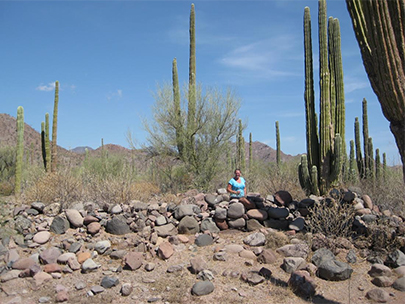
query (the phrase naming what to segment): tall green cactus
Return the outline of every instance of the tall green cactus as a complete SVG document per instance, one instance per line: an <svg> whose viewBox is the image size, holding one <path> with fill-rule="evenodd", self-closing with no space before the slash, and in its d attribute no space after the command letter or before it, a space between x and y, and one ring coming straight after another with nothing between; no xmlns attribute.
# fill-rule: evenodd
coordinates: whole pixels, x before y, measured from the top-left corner
<svg viewBox="0 0 405 304"><path fill-rule="evenodd" d="M354 125L355 137L356 157L357 166L359 174L361 178L364 178L365 173L364 172L364 166L361 149L360 138L360 129L358 117L357 118L356 116Z"/></svg>
<svg viewBox="0 0 405 304"><path fill-rule="evenodd" d="M345 115L344 98L343 75L340 42L340 29L338 19L329 18L329 22L327 22L326 11L326 0L318 0L318 7L319 13L318 17L319 39L319 68L320 104L319 135L316 128L317 120L314 103L312 46L310 12L307 6L304 11L304 36L305 58L305 96L307 143L308 167L311 171L311 183L313 185L318 185L320 194L326 193L329 187L337 183L341 180L342 172L347 163L346 147L344 143L345 133ZM313 182L312 178L316 174L319 180Z"/></svg>
<svg viewBox="0 0 405 304"><path fill-rule="evenodd" d="M180 90L179 86L177 66L177 62L176 58L173 59L172 70L173 93L174 107L174 120L176 136L176 143L180 159L184 159L184 132L183 128L181 111L180 98Z"/></svg>
<svg viewBox="0 0 405 304"><path fill-rule="evenodd" d="M375 154L376 152L375 159L375 175L377 183L381 182L381 166L380 153L378 148L377 147Z"/></svg>
<svg viewBox="0 0 405 304"><path fill-rule="evenodd" d="M51 153L50 134L50 128L49 117L49 113L46 113L45 116L45 143L46 159L46 163L45 168L46 172L49 172L51 167Z"/></svg>
<svg viewBox="0 0 405 304"><path fill-rule="evenodd" d="M382 173L383 181L386 182L387 164L386 157L386 153L383 153L383 167L382 171L383 169Z"/></svg>
<svg viewBox="0 0 405 304"><path fill-rule="evenodd" d="M237 166L242 170L240 171L244 172L246 166L245 157L245 143L242 131L243 131L243 129L242 120L239 120L239 129L237 141Z"/></svg>
<svg viewBox="0 0 405 304"><path fill-rule="evenodd" d="M379 100L384 115L390 123L390 128L395 138L398 149L401 156L403 167L403 177L405 183L405 68L405 29L404 25L405 7L405 0L399 0L379 1L363 0L346 0L346 4L352 20L353 27L359 46L362 56L364 66L369 78L371 85Z"/></svg>
<svg viewBox="0 0 405 304"><path fill-rule="evenodd" d="M253 162L252 155L252 134L250 131L249 136L249 153L248 157L249 161L249 169L251 169L253 164L251 163Z"/></svg>
<svg viewBox="0 0 405 304"><path fill-rule="evenodd" d="M350 143L350 148L349 167L349 181L354 182L357 180L356 162L355 155L355 147L354 140L351 140Z"/></svg>
<svg viewBox="0 0 405 304"><path fill-rule="evenodd" d="M24 110L22 106L19 106L17 110L17 126L16 124L17 132L17 137L16 160L16 164L15 183L15 187L14 191L16 196L19 197L21 193L22 171L23 160L24 150Z"/></svg>
<svg viewBox="0 0 405 304"><path fill-rule="evenodd" d="M53 114L52 135L52 141L51 162L51 172L56 172L57 166L57 126L58 112L59 92L59 83L57 80L55 83L55 89L54 110Z"/></svg>
<svg viewBox="0 0 405 304"><path fill-rule="evenodd" d="M369 152L370 150L368 144L369 133L368 130L368 121L367 104L367 100L364 98L362 102L363 120L363 135L364 155L364 167L365 177L368 177L370 174L370 169L371 171L370 164L370 156Z"/></svg>
<svg viewBox="0 0 405 304"><path fill-rule="evenodd" d="M368 146L367 144L369 151L368 155L369 157L369 163L368 174L367 178L369 178L373 181L374 181L375 175L374 163L373 148L373 144L372 139L370 136L368 139Z"/></svg>
<svg viewBox="0 0 405 304"><path fill-rule="evenodd" d="M46 157L45 140L45 122L41 122L41 149L43 162L44 166L44 169L46 169Z"/></svg>
<svg viewBox="0 0 405 304"><path fill-rule="evenodd" d="M197 97L196 88L196 58L195 35L195 9L194 4L191 5L190 18L189 32L190 38L190 45L189 68L189 75L188 108L187 131L188 142L187 153L188 151L188 156L192 163L195 163L196 152L195 149L195 137L196 102Z"/></svg>
<svg viewBox="0 0 405 304"><path fill-rule="evenodd" d="M279 124L279 123L277 120L275 124L276 130L276 162L278 167L280 167L281 161L281 156L280 141Z"/></svg>

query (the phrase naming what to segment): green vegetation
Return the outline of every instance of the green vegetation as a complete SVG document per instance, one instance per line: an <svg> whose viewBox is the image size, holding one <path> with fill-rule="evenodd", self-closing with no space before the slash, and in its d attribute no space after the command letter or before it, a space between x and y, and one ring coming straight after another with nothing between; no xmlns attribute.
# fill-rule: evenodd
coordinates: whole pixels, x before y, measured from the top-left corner
<svg viewBox="0 0 405 304"><path fill-rule="evenodd" d="M24 111L23 107L19 106L17 110L17 127L16 125L17 131L16 158L15 181L15 185L14 192L17 197L19 197L21 193L22 171L23 162L24 148Z"/></svg>
<svg viewBox="0 0 405 304"><path fill-rule="evenodd" d="M355 34L361 51L364 66L369 78L371 86L376 94L381 105L383 114L390 123L390 128L395 138L398 149L401 156L403 167L403 179L405 183L405 85L405 74L404 70L405 62L405 57L404 46L405 36L403 22L403 17L405 13L404 0L378 1L346 0L347 7L351 17Z"/></svg>
<svg viewBox="0 0 405 304"><path fill-rule="evenodd" d="M57 123L58 113L59 93L59 83L57 80L55 83L55 89L54 110L53 114L52 135L52 139L51 158L51 162L50 169L51 167L51 172L56 172L57 168Z"/></svg>

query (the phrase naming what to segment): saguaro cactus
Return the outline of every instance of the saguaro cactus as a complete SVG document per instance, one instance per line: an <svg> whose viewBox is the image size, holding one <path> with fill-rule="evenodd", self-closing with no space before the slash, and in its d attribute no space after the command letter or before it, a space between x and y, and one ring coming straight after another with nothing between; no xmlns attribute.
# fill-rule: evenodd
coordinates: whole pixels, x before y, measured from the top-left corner
<svg viewBox="0 0 405 304"><path fill-rule="evenodd" d="M360 140L360 129L358 117L357 118L356 116L354 125L355 137L356 157L357 166L359 174L361 178L364 178L364 166L362 156Z"/></svg>
<svg viewBox="0 0 405 304"><path fill-rule="evenodd" d="M328 26L327 27L326 6L326 0L319 0L318 5L319 13L318 17L319 37L319 66L320 106L319 135L316 128L317 120L314 103L313 74L311 29L310 11L307 6L304 11L304 36L305 58L305 97L308 167L312 176L318 175L318 181L311 180L311 185L319 185L320 193L325 193L331 185L340 182L342 170L346 163L347 157L345 144L343 143L345 135L345 116L344 97L343 76L340 45L340 29L338 19L329 18ZM335 139L337 133L341 135ZM312 170L315 165L316 170Z"/></svg>
<svg viewBox="0 0 405 304"><path fill-rule="evenodd" d="M180 91L179 86L177 66L177 62L176 58L173 59L172 70L173 93L174 109L174 120L176 136L176 143L180 159L184 159L184 133L181 114L180 97Z"/></svg>
<svg viewBox="0 0 405 304"><path fill-rule="evenodd" d="M21 193L22 170L23 159L24 149L24 110L22 106L19 106L17 110L17 137L16 160L15 187L14 191L16 196L18 197Z"/></svg>
<svg viewBox="0 0 405 304"><path fill-rule="evenodd" d="M239 120L239 131L237 141L237 165L242 171L243 172L244 171L246 166L245 159L245 142L243 136L243 132L242 134L243 128L242 122L243 121Z"/></svg>
<svg viewBox="0 0 405 304"><path fill-rule="evenodd" d="M277 120L275 124L276 130L276 162L278 167L280 166L281 162L281 156L280 141L279 124L279 123Z"/></svg>
<svg viewBox="0 0 405 304"><path fill-rule="evenodd" d="M405 28L404 24L405 8L405 0L373 1L375 0L346 0L347 7L351 17L355 34L361 51L363 62L372 87L378 98L384 115L390 123L390 128L395 138L398 149L401 156L403 167L403 177L405 183L405 67Z"/></svg>
<svg viewBox="0 0 405 304"><path fill-rule="evenodd" d="M195 162L195 129L196 121L195 123L196 115L196 98L197 100L196 91L196 58L195 35L195 11L194 4L192 4L190 14L190 24L189 28L190 44L189 69L189 77L188 108L187 131L188 145L187 149L188 155L192 162Z"/></svg>
<svg viewBox="0 0 405 304"><path fill-rule="evenodd" d="M46 158L45 141L45 122L41 122L41 148L42 156L44 167L45 170L46 168Z"/></svg>
<svg viewBox="0 0 405 304"><path fill-rule="evenodd" d="M249 159L249 169L253 168L252 167L252 161L253 163L252 154L252 133L249 133L249 157L248 155Z"/></svg>
<svg viewBox="0 0 405 304"><path fill-rule="evenodd" d="M52 142L51 163L51 172L56 172L57 164L57 124L58 112L59 92L59 83L57 80L55 83L55 89L54 110L53 114L52 135Z"/></svg>

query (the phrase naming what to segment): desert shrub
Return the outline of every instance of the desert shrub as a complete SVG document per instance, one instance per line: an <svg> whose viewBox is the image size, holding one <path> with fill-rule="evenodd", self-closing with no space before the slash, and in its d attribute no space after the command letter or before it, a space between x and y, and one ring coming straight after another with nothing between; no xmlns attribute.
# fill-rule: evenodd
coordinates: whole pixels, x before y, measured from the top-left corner
<svg viewBox="0 0 405 304"><path fill-rule="evenodd" d="M285 233L278 231L274 231L276 232L271 232L266 235L266 242L265 244L266 248L276 249L281 247L290 243L288 236L284 234Z"/></svg>
<svg viewBox="0 0 405 304"><path fill-rule="evenodd" d="M309 211L309 213L306 219L307 225L307 230L313 234L320 233L328 237L349 237L352 233L352 227L355 215L355 210L350 204L340 203L326 200L315 204Z"/></svg>
<svg viewBox="0 0 405 304"><path fill-rule="evenodd" d="M29 203L36 201L40 201L45 204L49 204L57 201L63 205L71 202L80 200L82 197L82 185L80 179L73 175L71 171L67 169L51 173L43 174L36 179L27 182L26 189L24 196L26 202Z"/></svg>
<svg viewBox="0 0 405 304"><path fill-rule="evenodd" d="M380 210L390 210L394 214L401 216L405 216L405 190L404 183L402 175L402 166L397 166L395 167L388 167L385 173L385 180L381 179L380 181L364 180L359 181L358 186L362 189L364 193L369 195L375 205L379 206Z"/></svg>

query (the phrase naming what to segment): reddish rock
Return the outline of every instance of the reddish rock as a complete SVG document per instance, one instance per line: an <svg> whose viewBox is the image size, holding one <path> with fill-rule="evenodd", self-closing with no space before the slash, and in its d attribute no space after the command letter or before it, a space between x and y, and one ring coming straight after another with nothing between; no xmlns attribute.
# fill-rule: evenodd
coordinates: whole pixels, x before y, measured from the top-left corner
<svg viewBox="0 0 405 304"><path fill-rule="evenodd" d="M277 202L283 206L285 206L292 202L292 198L291 194L287 191L281 190L275 193L274 197Z"/></svg>
<svg viewBox="0 0 405 304"><path fill-rule="evenodd" d="M255 219L261 221L266 220L268 218L268 214L265 210L259 209L251 209L247 211L247 216L252 219Z"/></svg>
<svg viewBox="0 0 405 304"><path fill-rule="evenodd" d="M172 244L168 242L163 242L159 247L158 251L158 255L161 259L165 260L168 259L173 255L174 251Z"/></svg>
<svg viewBox="0 0 405 304"><path fill-rule="evenodd" d="M30 258L20 258L12 264L12 268L15 269L21 270L28 269L34 265L36 264L34 260Z"/></svg>
<svg viewBox="0 0 405 304"><path fill-rule="evenodd" d="M57 272L61 272L62 269L61 268L58 264L54 263L50 264L48 264L44 265L43 270L45 272L50 273Z"/></svg>
<svg viewBox="0 0 405 304"><path fill-rule="evenodd" d="M219 229L221 230L225 230L229 229L228 225L226 221L226 220L215 219L215 222Z"/></svg>
<svg viewBox="0 0 405 304"><path fill-rule="evenodd" d="M246 198L242 197L243 198L239 198L239 202L243 204L246 210L255 209L256 207L255 203L251 201Z"/></svg>
<svg viewBox="0 0 405 304"><path fill-rule="evenodd" d="M269 249L265 249L259 256L257 259L258 262L260 263L267 264L271 264L275 263L277 259L277 255L273 250Z"/></svg>
<svg viewBox="0 0 405 304"><path fill-rule="evenodd" d="M93 216L89 215L88 214L85 218L84 216L83 223L83 224L87 226L88 225L91 223L95 222L99 222L99 219Z"/></svg>
<svg viewBox="0 0 405 304"><path fill-rule="evenodd" d="M92 235L93 235L99 232L101 228L101 224L98 222L94 222L90 223L87 227L87 232Z"/></svg>
<svg viewBox="0 0 405 304"><path fill-rule="evenodd" d="M88 252L81 252L77 254L77 261L81 264L88 259L91 258L91 253L87 251Z"/></svg>
<svg viewBox="0 0 405 304"><path fill-rule="evenodd" d="M65 302L69 300L68 292L66 290L62 290L58 292L57 293L55 301L59 303L61 302Z"/></svg>
<svg viewBox="0 0 405 304"><path fill-rule="evenodd" d="M135 270L141 267L142 266L143 258L143 257L142 253L138 252L130 252L123 258L124 266L125 268L131 270Z"/></svg>
<svg viewBox="0 0 405 304"><path fill-rule="evenodd" d="M38 286L42 285L45 281L52 280L52 276L49 274L45 272L40 272L36 274L35 274L33 278L34 278L36 285L37 286Z"/></svg>

